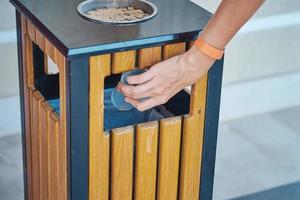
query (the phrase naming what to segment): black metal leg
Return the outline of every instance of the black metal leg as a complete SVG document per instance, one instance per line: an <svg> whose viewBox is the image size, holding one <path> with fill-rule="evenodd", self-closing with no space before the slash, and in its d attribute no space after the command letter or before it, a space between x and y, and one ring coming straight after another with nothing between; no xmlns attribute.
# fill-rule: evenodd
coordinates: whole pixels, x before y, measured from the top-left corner
<svg viewBox="0 0 300 200"><path fill-rule="evenodd" d="M88 200L88 142L89 120L89 64L88 57L81 57L79 58L72 58L69 62L69 96L69 113L69 123L70 128L68 132L69 132L69 145L70 161L69 166L70 172L69 176L70 190L70 200Z"/></svg>
<svg viewBox="0 0 300 200"><path fill-rule="evenodd" d="M21 119L22 137L22 144L23 164L23 171L24 191L24 199L26 200L28 199L27 190L27 178L26 151L26 143L25 124L25 113L24 100L24 96L23 67L23 55L22 48L23 48L22 44L22 40L21 21L21 17L20 13L16 10L16 16L17 32L17 36L18 56L18 61L19 81L19 86L20 106Z"/></svg>
<svg viewBox="0 0 300 200"><path fill-rule="evenodd" d="M203 200L212 200L213 190L214 175L215 165L216 149L218 132L219 114L220 102L222 81L223 65L223 59L216 62L209 72L208 76L208 80L206 105L205 124L203 144L202 161L201 178L199 199Z"/></svg>

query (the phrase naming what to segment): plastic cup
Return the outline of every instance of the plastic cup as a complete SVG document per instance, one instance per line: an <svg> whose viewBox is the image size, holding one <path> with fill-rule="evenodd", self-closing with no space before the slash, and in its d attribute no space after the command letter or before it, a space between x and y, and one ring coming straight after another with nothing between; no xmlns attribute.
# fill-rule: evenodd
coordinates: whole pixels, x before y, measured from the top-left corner
<svg viewBox="0 0 300 200"><path fill-rule="evenodd" d="M111 99L112 103L117 109L122 110L130 110L134 107L131 104L126 102L125 100L125 96L115 88L114 88L111 93ZM141 74L145 72L145 70L140 69L136 69L134 70L122 73L120 82L125 84L128 85L127 78L128 76L132 76Z"/></svg>
<svg viewBox="0 0 300 200"><path fill-rule="evenodd" d="M148 115L148 120L146 121L155 121L163 119L165 117L163 115L154 109L151 109L151 111Z"/></svg>

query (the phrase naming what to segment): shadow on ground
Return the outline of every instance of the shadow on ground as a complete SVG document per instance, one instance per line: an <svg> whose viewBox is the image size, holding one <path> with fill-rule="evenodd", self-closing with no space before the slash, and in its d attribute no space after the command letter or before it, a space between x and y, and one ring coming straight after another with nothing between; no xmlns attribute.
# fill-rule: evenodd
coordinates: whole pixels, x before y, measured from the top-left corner
<svg viewBox="0 0 300 200"><path fill-rule="evenodd" d="M235 198L231 200L299 200L300 198L300 182L296 182L294 183L293 183L281 186L267 190L252 194L241 197Z"/></svg>

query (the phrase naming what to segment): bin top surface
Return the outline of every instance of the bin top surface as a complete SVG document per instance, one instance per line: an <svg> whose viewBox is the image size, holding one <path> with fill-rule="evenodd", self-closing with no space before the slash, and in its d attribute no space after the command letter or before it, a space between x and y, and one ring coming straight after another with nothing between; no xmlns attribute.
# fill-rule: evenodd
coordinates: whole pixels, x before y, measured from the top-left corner
<svg viewBox="0 0 300 200"><path fill-rule="evenodd" d="M73 56L81 54L93 54L118 51L135 48L167 43L175 40L180 41L187 41L196 36L204 27L212 15L207 11L188 0L150 0L158 7L158 14L152 19L138 24L123 26L117 26L106 24L101 24L90 22L80 17L77 11L77 6L82 0L10 0L12 4L32 22L65 56Z"/></svg>

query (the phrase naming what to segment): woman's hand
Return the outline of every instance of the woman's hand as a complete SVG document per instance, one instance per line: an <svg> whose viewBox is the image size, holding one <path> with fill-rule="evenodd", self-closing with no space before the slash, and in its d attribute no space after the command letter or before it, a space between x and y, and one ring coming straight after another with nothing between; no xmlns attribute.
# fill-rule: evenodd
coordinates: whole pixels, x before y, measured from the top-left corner
<svg viewBox="0 0 300 200"><path fill-rule="evenodd" d="M190 50L183 54L166 60L155 65L143 74L128 77L127 82L131 85L126 85L120 82L117 89L121 91L126 97L125 101L130 103L140 111L144 111L151 108L165 103L172 97L181 90L186 87L193 84L203 76L205 75L214 62L215 60L205 55L199 51L196 47L192 47ZM139 100L139 99L147 98L143 100Z"/></svg>

